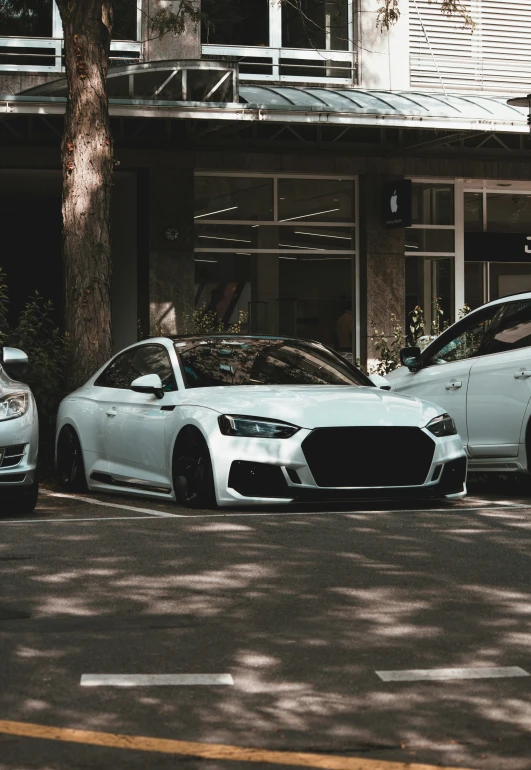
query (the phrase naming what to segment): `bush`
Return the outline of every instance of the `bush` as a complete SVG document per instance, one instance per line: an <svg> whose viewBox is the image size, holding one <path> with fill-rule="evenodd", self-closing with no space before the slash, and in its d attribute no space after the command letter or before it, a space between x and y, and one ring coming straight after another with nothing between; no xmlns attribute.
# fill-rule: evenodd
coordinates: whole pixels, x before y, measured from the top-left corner
<svg viewBox="0 0 531 770"><path fill-rule="evenodd" d="M53 460L55 423L58 405L65 394L65 376L67 345L67 339L55 326L52 319L53 305L37 292L29 297L15 324L11 326L8 320L9 299L5 273L0 269L0 346L18 347L28 355L29 365L23 379L32 389L38 406L40 433L40 459L46 464L51 464Z"/></svg>

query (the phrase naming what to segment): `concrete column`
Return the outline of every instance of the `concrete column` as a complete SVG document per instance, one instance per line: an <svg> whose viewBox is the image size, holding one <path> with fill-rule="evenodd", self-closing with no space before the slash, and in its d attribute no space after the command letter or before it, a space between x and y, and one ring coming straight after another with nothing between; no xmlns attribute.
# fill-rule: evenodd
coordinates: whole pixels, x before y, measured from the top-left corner
<svg viewBox="0 0 531 770"><path fill-rule="evenodd" d="M397 175L361 175L360 180L360 284L361 326L361 361L370 365L376 355L373 346L373 326L391 336L391 314L395 314L398 320L403 324L405 301L405 228L388 229L384 226L382 208L382 189L385 182L397 179Z"/></svg>
<svg viewBox="0 0 531 770"><path fill-rule="evenodd" d="M150 311L150 335L173 335L185 332L185 317L190 316L194 308L194 263L193 244L194 178L192 169L164 168L150 168L149 195L149 289ZM177 230L176 240L172 239L173 233L168 230Z"/></svg>
<svg viewBox="0 0 531 770"><path fill-rule="evenodd" d="M144 0L147 13L143 23L145 44L144 57L145 61L187 59L199 59L201 55L200 27L195 28L193 24L189 22L182 34L178 35L167 33L161 38L149 30L149 18L153 17L158 10L170 7L177 8L179 3L175 1L161 0ZM197 0L197 5L200 6L200 0Z"/></svg>
<svg viewBox="0 0 531 770"><path fill-rule="evenodd" d="M377 13L380 6L378 0L360 0L359 24L360 46L358 50L360 87L365 89L406 90L410 88L409 42L409 11L407 2L400 2L400 16L398 22L388 31L381 31L377 26Z"/></svg>

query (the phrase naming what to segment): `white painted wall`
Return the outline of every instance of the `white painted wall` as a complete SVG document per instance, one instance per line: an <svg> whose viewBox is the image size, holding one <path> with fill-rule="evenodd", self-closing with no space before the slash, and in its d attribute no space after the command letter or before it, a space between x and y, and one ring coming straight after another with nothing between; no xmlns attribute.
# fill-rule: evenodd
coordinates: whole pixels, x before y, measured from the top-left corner
<svg viewBox="0 0 531 770"><path fill-rule="evenodd" d="M376 26L377 12L379 6L377 0L360 0L359 7L359 46L358 50L360 78L359 86L364 89L407 90L410 86L409 63L409 16L408 3L404 2L400 5L401 15L397 24L392 27L390 31L380 31Z"/></svg>

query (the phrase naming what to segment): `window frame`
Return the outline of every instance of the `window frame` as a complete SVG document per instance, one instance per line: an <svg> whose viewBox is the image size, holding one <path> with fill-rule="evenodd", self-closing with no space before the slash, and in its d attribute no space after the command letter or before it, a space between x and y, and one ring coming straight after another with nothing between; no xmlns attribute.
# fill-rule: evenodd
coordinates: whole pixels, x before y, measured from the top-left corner
<svg viewBox="0 0 531 770"><path fill-rule="evenodd" d="M59 10L55 1L53 0L52 9L52 37L26 37L0 36L0 49L9 48L46 48L50 50L50 54L39 54L40 57L49 56L51 61L50 66L40 65L27 65L3 64L0 54L0 72L54 72L63 73L65 69L62 64L63 48L63 34L62 23ZM142 7L140 2L137 6L136 40L127 41L115 40L111 41L111 61L116 58L113 54L121 51L128 52L133 51L138 52L138 61L142 60L143 56L142 25ZM20 54L21 58L27 54Z"/></svg>
<svg viewBox="0 0 531 770"><path fill-rule="evenodd" d="M290 48L282 45L282 5L275 0L269 0L269 46L253 46L201 43L202 55L239 57L254 67L261 66L271 68L271 74L257 74L239 73L240 80L270 82L311 83L326 83L332 85L354 85L358 80L356 71L357 61L355 40L359 39L357 4L355 6L355 0L348 0L348 50L304 48ZM320 63L324 61L323 53L333 53L332 61L344 64L349 74L345 77L293 76L282 74L281 69L292 67L307 67L314 69L310 64L292 65L282 64L282 60L296 60ZM272 63L264 65L252 61L256 59L270 58ZM331 71L339 68L331 66Z"/></svg>

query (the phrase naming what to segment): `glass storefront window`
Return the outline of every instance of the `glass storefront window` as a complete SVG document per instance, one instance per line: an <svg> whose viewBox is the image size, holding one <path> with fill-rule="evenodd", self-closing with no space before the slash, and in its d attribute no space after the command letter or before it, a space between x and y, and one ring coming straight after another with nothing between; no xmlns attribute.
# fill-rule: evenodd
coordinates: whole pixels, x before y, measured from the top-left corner
<svg viewBox="0 0 531 770"><path fill-rule="evenodd" d="M206 19L202 27L202 42L209 44L255 46L269 46L269 0L230 0L221 7L217 0L202 0L201 9Z"/></svg>
<svg viewBox="0 0 531 770"><path fill-rule="evenodd" d="M52 0L41 0L32 3L14 2L10 0L6 2L0 2L0 36L31 37L52 37L52 23L53 5Z"/></svg>
<svg viewBox="0 0 531 770"><path fill-rule="evenodd" d="M219 220L273 220L273 180L269 178L257 178L210 176L197 176L195 180L195 219L204 221L208 219Z"/></svg>
<svg viewBox="0 0 531 770"><path fill-rule="evenodd" d="M313 222L353 222L354 202L354 186L351 180L280 178L278 182L278 198L279 221L283 222L295 220Z"/></svg>
<svg viewBox="0 0 531 770"><path fill-rule="evenodd" d="M453 184L442 184L414 182L412 186L412 224L450 225L454 225L454 188Z"/></svg>
<svg viewBox="0 0 531 770"><path fill-rule="evenodd" d="M524 233L531 233L531 195L519 194L509 194L487 193L487 230L491 232Z"/></svg>
<svg viewBox="0 0 531 770"><path fill-rule="evenodd" d="M516 293L531 291L531 263L500 263L492 262L488 264L489 272L490 300Z"/></svg>
<svg viewBox="0 0 531 770"><path fill-rule="evenodd" d="M483 197L482 193L472 193L466 192L464 195L464 224L466 232L481 232L483 229Z"/></svg>
<svg viewBox="0 0 531 770"><path fill-rule="evenodd" d="M293 5L288 3L282 6L282 45L288 48L293 48L331 50L348 50L349 46L348 33L348 0L301 0Z"/></svg>
<svg viewBox="0 0 531 770"><path fill-rule="evenodd" d="M284 250L303 250L312 252L343 251L350 251L354 249L354 229L341 227L329 228L320 227L308 228L303 225L283 226L265 224L257 225L220 224L212 225L201 224L201 220L197 220L195 230L195 248L200 249L255 250L265 249Z"/></svg>
<svg viewBox="0 0 531 770"><path fill-rule="evenodd" d="M406 231L406 239L405 248L406 252L412 251L425 252L446 252L453 253L455 246L455 234L454 229L432 229L408 228Z"/></svg>
<svg viewBox="0 0 531 770"><path fill-rule="evenodd" d="M445 325L453 322L455 316L454 299L454 258L407 257L405 274L406 292L406 320L417 305L424 310L425 328L425 335L436 335L440 333ZM437 305L443 313L437 313Z"/></svg>
<svg viewBox="0 0 531 770"><path fill-rule="evenodd" d="M465 295L466 303L472 310L484 304L486 295L484 262L465 262Z"/></svg>

